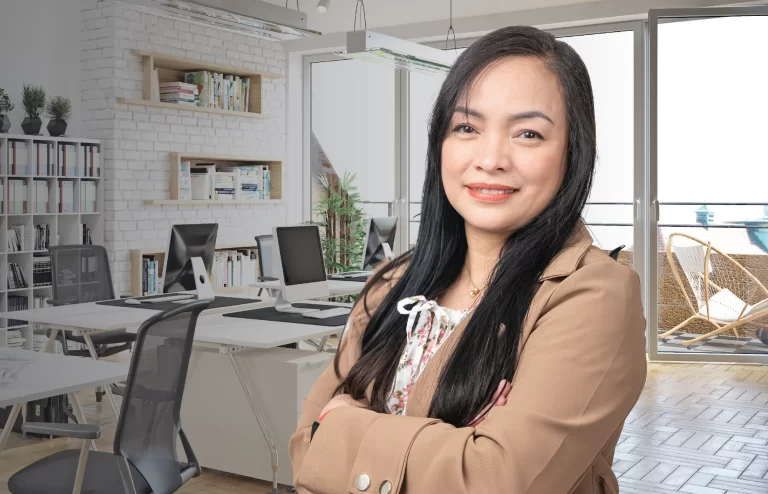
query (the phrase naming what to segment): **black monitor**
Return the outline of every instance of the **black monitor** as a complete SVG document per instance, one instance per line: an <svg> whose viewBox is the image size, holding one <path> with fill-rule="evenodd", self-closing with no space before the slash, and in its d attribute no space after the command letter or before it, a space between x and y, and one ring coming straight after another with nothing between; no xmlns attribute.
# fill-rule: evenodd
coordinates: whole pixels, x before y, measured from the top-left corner
<svg viewBox="0 0 768 494"><path fill-rule="evenodd" d="M397 222L397 217L380 217L369 219L369 227L366 235L365 248L361 269L364 271L372 270L387 258L392 256L394 251Z"/></svg>
<svg viewBox="0 0 768 494"><path fill-rule="evenodd" d="M165 257L163 279L163 293L197 290L191 262L192 257L202 257L206 271L210 274L212 270L217 234L218 224L194 224L174 225L171 230L170 238Z"/></svg>

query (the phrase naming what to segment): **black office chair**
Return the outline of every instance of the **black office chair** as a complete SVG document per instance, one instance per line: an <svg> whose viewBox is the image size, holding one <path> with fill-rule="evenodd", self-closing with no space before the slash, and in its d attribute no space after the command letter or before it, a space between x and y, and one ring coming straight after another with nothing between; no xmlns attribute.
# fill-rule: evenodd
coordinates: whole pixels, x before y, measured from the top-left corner
<svg viewBox="0 0 768 494"><path fill-rule="evenodd" d="M621 251L625 246L626 245L620 245L612 250L609 254L609 256L615 260L618 260L618 256Z"/></svg>
<svg viewBox="0 0 768 494"><path fill-rule="evenodd" d="M278 274L275 270L274 265L274 240L272 235L255 236L258 256L259 270L260 275L257 281L275 281L279 279ZM257 296L260 296L264 288L261 288Z"/></svg>
<svg viewBox="0 0 768 494"><path fill-rule="evenodd" d="M103 246L95 245L62 245L49 248L51 259L53 298L48 302L54 306L110 300L115 298L107 252ZM126 333L125 329L92 334L91 339L99 358L107 357L130 349L136 338L135 334ZM80 350L68 350L67 340L85 345L85 339L81 336L66 335L64 331L60 331L58 337L62 344L64 355L91 357L87 348ZM101 401L104 393L97 391L97 401Z"/></svg>
<svg viewBox="0 0 768 494"><path fill-rule="evenodd" d="M137 333L136 347L131 360L126 390L115 435L113 453L101 452L89 452L91 440L99 438L101 433L100 425L28 423L21 428L26 432L83 439L81 450L65 450L42 459L15 473L7 482L11 494L56 494L73 492L77 479L81 479L83 494L121 493L140 494L164 494L174 492L189 480L199 475L201 470L190 444L180 426L180 411L198 315L209 306L210 301L196 301L153 316L142 324ZM182 464L176 460L176 445L179 437L188 462Z"/></svg>

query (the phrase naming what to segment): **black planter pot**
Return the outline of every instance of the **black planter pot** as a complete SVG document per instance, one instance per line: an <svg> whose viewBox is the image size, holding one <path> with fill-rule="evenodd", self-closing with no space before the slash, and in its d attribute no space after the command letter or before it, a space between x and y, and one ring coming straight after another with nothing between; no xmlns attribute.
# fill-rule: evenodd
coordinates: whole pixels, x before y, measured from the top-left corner
<svg viewBox="0 0 768 494"><path fill-rule="evenodd" d="M11 127L11 123L9 118L7 115L4 115L0 116L0 133L7 133Z"/></svg>
<svg viewBox="0 0 768 494"><path fill-rule="evenodd" d="M51 137L56 137L60 136L65 133L67 126L67 122L63 120L57 119L55 120L50 120L48 126L47 124L47 129Z"/></svg>
<svg viewBox="0 0 768 494"><path fill-rule="evenodd" d="M25 117L21 125L22 128L25 135L39 135L42 124L42 120L38 117L35 118Z"/></svg>

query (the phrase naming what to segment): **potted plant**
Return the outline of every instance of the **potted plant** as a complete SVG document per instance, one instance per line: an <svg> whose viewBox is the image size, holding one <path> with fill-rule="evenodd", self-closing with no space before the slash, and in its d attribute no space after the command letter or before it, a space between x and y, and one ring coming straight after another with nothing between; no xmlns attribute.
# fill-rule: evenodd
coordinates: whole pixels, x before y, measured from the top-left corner
<svg viewBox="0 0 768 494"><path fill-rule="evenodd" d="M309 223L319 226L321 231L321 241L327 270L329 274L351 271L359 268L364 253L365 229L365 213L361 206L362 201L355 185L356 174L346 173L341 177L334 173L319 173L318 178L324 193L316 200L313 209L317 219ZM333 297L332 301L343 302L353 302L357 297Z"/></svg>
<svg viewBox="0 0 768 494"><path fill-rule="evenodd" d="M42 122L40 116L40 112L45 108L46 100L45 90L41 87L24 84L23 89L22 105L26 115L22 123L22 127L24 134L31 135L39 135Z"/></svg>
<svg viewBox="0 0 768 494"><path fill-rule="evenodd" d="M67 121L71 116L72 110L70 100L64 97L56 96L49 101L46 110L47 116L51 119L46 127L51 137L55 137L63 135L65 133L67 126Z"/></svg>
<svg viewBox="0 0 768 494"><path fill-rule="evenodd" d="M13 110L14 106L11 102L9 96L4 93L4 89L0 87L0 133L7 133L11 126L10 120L7 113Z"/></svg>

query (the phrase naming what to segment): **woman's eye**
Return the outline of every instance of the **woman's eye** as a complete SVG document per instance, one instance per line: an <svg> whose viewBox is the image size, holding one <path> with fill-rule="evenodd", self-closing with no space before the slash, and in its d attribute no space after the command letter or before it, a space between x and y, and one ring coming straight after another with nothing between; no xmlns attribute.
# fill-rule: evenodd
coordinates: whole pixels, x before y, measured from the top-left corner
<svg viewBox="0 0 768 494"><path fill-rule="evenodd" d="M524 138L525 139L539 139L543 137L538 133L534 131L529 130L525 130L520 133L519 136Z"/></svg>
<svg viewBox="0 0 768 494"><path fill-rule="evenodd" d="M454 129L455 132L463 134L469 134L474 132L474 129L470 126L466 124L458 124Z"/></svg>

